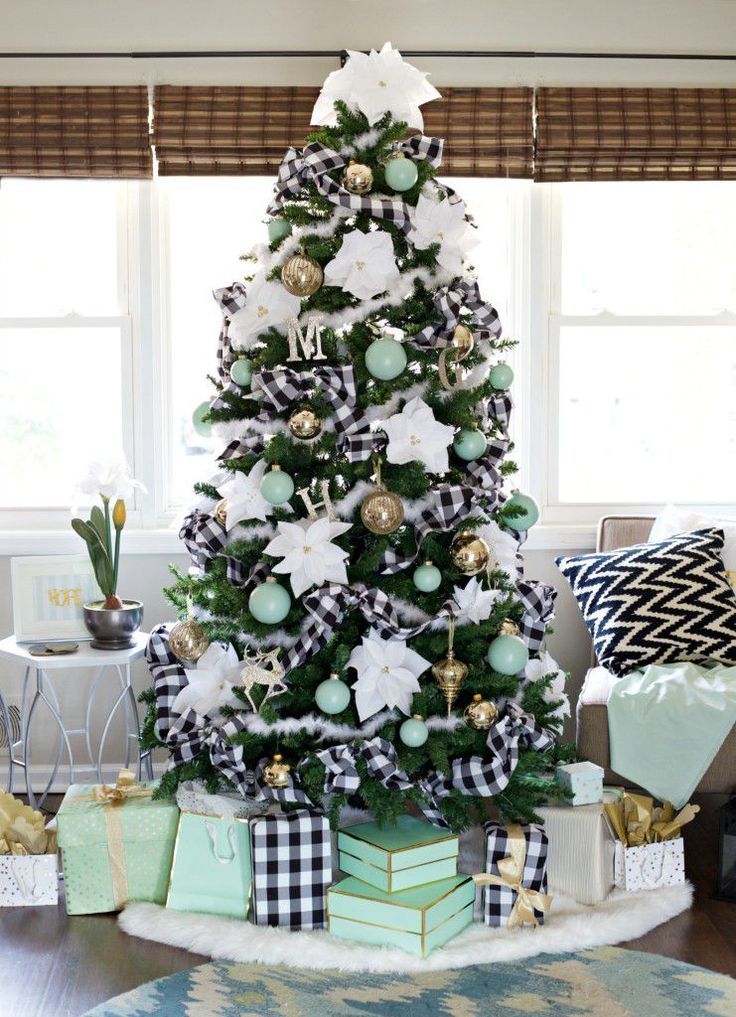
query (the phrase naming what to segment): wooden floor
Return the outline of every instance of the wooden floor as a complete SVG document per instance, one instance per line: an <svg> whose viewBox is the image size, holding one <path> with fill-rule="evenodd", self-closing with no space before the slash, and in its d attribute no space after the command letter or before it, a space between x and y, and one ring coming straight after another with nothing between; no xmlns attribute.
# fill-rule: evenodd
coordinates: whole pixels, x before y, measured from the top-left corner
<svg viewBox="0 0 736 1017"><path fill-rule="evenodd" d="M117 928L115 916L78 916L68 919L62 907L0 909L0 1016L5 1017L78 1017L95 1005L146 982L201 963L208 959L185 951L127 936ZM697 889L694 908L637 940L622 945L635 949L662 954L736 977L736 905L710 899L715 878L717 835L715 808L723 800L710 796L698 800L704 808L697 820L686 831L686 855L688 875Z"/></svg>

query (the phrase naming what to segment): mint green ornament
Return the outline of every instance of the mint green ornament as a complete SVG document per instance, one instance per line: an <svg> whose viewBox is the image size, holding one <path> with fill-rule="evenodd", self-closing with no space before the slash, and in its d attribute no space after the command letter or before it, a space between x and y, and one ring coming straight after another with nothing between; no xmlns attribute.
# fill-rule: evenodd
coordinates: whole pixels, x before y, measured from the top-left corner
<svg viewBox="0 0 736 1017"><path fill-rule="evenodd" d="M486 450L487 444L487 440L485 436L480 430L463 428L456 436L453 442L453 447L456 454L462 459L468 461L478 459Z"/></svg>
<svg viewBox="0 0 736 1017"><path fill-rule="evenodd" d="M440 586L442 578L442 572L429 560L427 560L413 572L413 581L416 588L422 592L431 592L435 590Z"/></svg>
<svg viewBox="0 0 736 1017"><path fill-rule="evenodd" d="M414 186L418 178L418 169L413 160L397 154L387 162L385 168L385 181L395 191L403 192Z"/></svg>
<svg viewBox="0 0 736 1017"><path fill-rule="evenodd" d="M417 714L403 722L399 730L399 736L401 740L406 746L414 748L420 747L427 741L429 733L427 726L420 714Z"/></svg>
<svg viewBox="0 0 736 1017"><path fill-rule="evenodd" d="M407 355L401 343L390 337L382 337L372 342L366 351L365 358L366 368L374 378L386 381L394 379L402 373L407 364Z"/></svg>
<svg viewBox="0 0 736 1017"><path fill-rule="evenodd" d="M512 506L522 511L521 513L508 520L507 525L516 530L523 531L527 530L535 524L539 518L539 508L536 501L531 497L515 490L505 504L507 506Z"/></svg>
<svg viewBox="0 0 736 1017"><path fill-rule="evenodd" d="M495 390L505 390L509 388L514 379L514 373L511 367L505 363L500 363L493 366L489 373L489 379L491 384Z"/></svg>
<svg viewBox="0 0 736 1017"><path fill-rule="evenodd" d="M196 433L201 436L207 438L211 436L213 428L211 423L203 419L210 411L210 403L206 401L196 407L192 416L192 421L193 427Z"/></svg>
<svg viewBox="0 0 736 1017"><path fill-rule="evenodd" d="M288 614L291 606L291 598L287 590L276 582L274 578L269 576L265 581L254 588L249 597L248 606L250 612L257 621L266 624L276 624L284 620Z"/></svg>
<svg viewBox="0 0 736 1017"><path fill-rule="evenodd" d="M252 377L252 365L249 359L245 358L239 358L232 363L230 370L230 376L233 382L241 387L245 387L250 385Z"/></svg>
<svg viewBox="0 0 736 1017"><path fill-rule="evenodd" d="M292 234L292 227L288 222L281 218L277 217L270 220L267 227L268 231L268 235L270 243L274 243L278 242Z"/></svg>
<svg viewBox="0 0 736 1017"><path fill-rule="evenodd" d="M265 500L274 505L280 505L288 501L294 493L295 485L291 476L282 470L278 464L274 464L269 472L263 476L260 486L260 491Z"/></svg>
<svg viewBox="0 0 736 1017"><path fill-rule="evenodd" d="M490 643L487 654L487 659L493 670L508 676L516 675L525 668L529 658L528 648L521 638L515 635L501 633Z"/></svg>
<svg viewBox="0 0 736 1017"><path fill-rule="evenodd" d="M338 673L332 673L329 679L322 682L317 688L315 694L315 701L320 710L328 715L337 714L346 709L350 700L350 689L339 677Z"/></svg>

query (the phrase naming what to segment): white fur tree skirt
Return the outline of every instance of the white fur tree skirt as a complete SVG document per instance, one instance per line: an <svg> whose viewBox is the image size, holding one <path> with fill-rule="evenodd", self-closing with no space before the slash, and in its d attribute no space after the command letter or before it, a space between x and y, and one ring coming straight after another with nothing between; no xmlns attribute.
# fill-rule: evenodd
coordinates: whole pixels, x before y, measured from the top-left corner
<svg viewBox="0 0 736 1017"><path fill-rule="evenodd" d="M376 948L335 938L322 931L291 932L287 929L260 927L234 919L178 912L149 903L132 903L119 915L119 925L130 934L180 947L216 959L314 969L332 968L345 971L391 973L437 970L521 959L543 953L565 953L635 939L690 907L693 889L689 883L636 893L614 891L604 903L591 908L556 895L545 924L536 929L492 929L477 923L423 961L395 948Z"/></svg>

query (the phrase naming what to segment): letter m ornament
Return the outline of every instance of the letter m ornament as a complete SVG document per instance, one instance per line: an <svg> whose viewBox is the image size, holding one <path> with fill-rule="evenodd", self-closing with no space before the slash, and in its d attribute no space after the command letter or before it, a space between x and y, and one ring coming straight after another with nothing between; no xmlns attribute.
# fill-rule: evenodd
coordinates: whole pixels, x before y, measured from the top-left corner
<svg viewBox="0 0 736 1017"><path fill-rule="evenodd" d="M303 360L326 360L327 356L323 352L321 344L321 326L322 316L317 314L308 316L305 335L296 317L288 320L288 339L289 351L288 362L294 362Z"/></svg>

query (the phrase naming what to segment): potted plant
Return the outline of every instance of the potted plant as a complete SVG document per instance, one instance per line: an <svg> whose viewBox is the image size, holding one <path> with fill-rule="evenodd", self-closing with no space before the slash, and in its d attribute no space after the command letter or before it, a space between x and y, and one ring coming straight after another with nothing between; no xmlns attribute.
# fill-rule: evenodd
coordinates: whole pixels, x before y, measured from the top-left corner
<svg viewBox="0 0 736 1017"><path fill-rule="evenodd" d="M144 490L143 485L132 479L126 462L122 456L106 463L96 462L91 464L87 474L80 486L82 493L100 496L102 509L96 505L91 509L88 521L78 517L72 518L71 527L85 541L96 579L104 600L90 602L82 606L85 624L92 637L91 647L110 651L134 646L134 635L140 629L143 618L143 603L136 600L122 600L117 593L121 536L126 520L125 497L130 498L136 488Z"/></svg>

